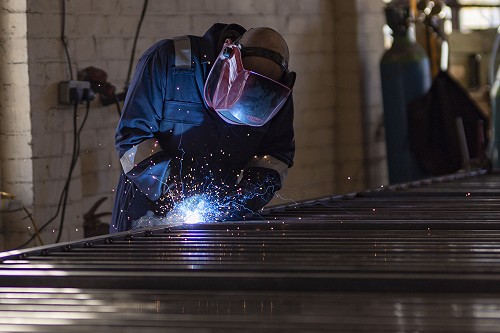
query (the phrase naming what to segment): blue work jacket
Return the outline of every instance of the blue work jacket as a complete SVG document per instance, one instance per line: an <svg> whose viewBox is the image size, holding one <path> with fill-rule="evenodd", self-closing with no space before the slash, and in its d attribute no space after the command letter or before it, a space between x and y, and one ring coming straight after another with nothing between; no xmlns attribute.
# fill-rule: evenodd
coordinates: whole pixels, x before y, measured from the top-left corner
<svg viewBox="0 0 500 333"><path fill-rule="evenodd" d="M115 134L116 146L123 170L119 178L110 232L129 230L133 221L145 215L149 209L161 214L156 208L164 197L165 189L176 183L185 196L214 189L228 189L236 184L243 171L251 165L252 159L267 156L288 168L292 166L295 148L293 125L293 102L291 96L274 118L263 126L257 127L228 124L205 104L203 96L204 83L218 52L217 42L225 25L217 23L202 36L187 36L159 41L147 50L140 58L124 104L121 118ZM274 190L281 187L282 176ZM273 167L269 167L269 172L276 172Z"/></svg>

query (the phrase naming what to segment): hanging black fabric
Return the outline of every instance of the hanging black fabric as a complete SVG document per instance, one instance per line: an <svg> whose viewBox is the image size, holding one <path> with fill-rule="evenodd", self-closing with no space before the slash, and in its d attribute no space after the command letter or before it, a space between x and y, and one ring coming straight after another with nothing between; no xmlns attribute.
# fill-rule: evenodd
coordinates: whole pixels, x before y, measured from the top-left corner
<svg viewBox="0 0 500 333"><path fill-rule="evenodd" d="M464 158L460 144L460 139L456 119L461 118L463 125L470 159L482 158L485 153L486 142L482 141L487 139L488 120L468 94L447 72L441 71L434 80L429 92L421 98L408 105L408 126L410 147L414 154L421 168L427 172L436 175L456 172L463 167Z"/></svg>

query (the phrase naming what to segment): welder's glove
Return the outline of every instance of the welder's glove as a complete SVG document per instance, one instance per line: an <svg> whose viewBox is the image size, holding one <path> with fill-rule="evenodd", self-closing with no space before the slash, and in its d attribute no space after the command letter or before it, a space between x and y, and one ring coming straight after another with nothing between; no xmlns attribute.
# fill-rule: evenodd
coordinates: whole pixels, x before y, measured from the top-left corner
<svg viewBox="0 0 500 333"><path fill-rule="evenodd" d="M251 217L271 201L276 191L281 190L281 184L280 177L277 171L271 169L258 167L252 167L245 170L241 181L237 185L237 189L223 199L223 204L227 209L223 220L240 220Z"/></svg>

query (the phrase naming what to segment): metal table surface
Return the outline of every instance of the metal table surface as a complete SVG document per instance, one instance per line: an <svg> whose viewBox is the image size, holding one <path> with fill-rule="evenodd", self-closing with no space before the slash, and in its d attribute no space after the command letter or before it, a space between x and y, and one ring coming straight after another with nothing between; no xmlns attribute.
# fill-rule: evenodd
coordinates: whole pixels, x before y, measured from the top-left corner
<svg viewBox="0 0 500 333"><path fill-rule="evenodd" d="M297 332L500 332L500 173L475 172L468 174L459 174L343 195L315 199L265 210L259 220L224 223L209 223L152 228L18 251L0 253L0 331L17 332L266 332L282 331Z"/></svg>

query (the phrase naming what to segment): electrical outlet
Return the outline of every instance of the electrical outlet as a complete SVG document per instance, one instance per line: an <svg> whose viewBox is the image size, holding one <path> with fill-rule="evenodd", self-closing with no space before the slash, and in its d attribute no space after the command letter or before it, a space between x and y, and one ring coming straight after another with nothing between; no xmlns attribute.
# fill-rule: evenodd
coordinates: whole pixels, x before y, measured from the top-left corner
<svg viewBox="0 0 500 333"><path fill-rule="evenodd" d="M72 80L70 81L63 81L59 82L59 86L58 95L59 103L64 104L69 104L73 105L75 102L79 104L84 102L93 100L95 96L94 92L92 91L91 86L89 81L82 81Z"/></svg>

